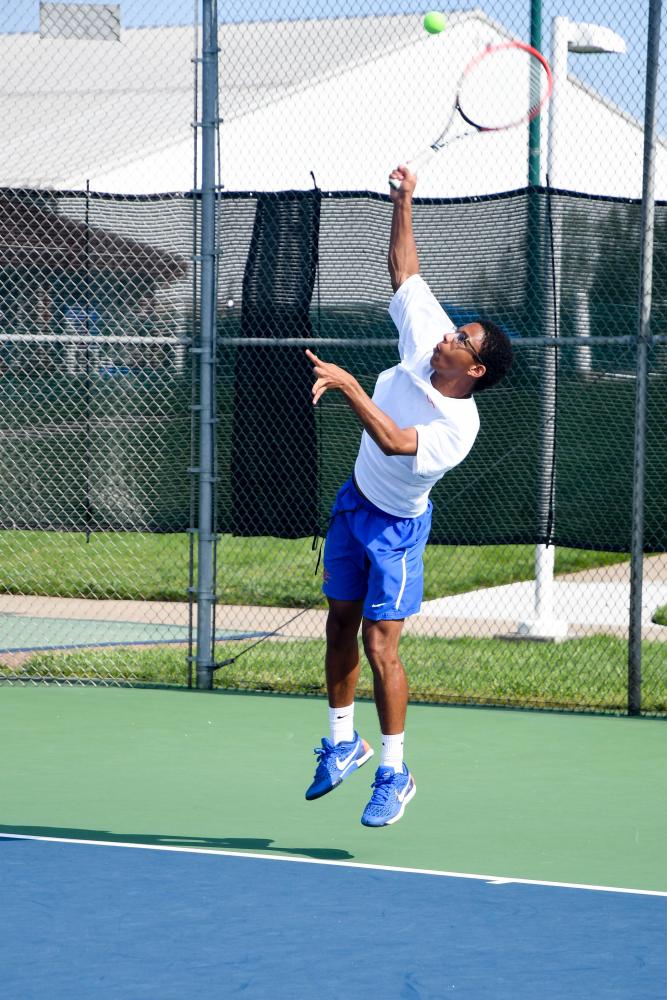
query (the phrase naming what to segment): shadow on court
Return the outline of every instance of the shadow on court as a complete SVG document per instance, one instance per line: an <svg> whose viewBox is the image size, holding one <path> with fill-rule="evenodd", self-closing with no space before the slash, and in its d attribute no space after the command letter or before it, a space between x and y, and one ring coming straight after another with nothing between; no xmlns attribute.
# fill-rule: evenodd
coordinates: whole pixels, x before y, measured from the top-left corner
<svg viewBox="0 0 667 1000"><path fill-rule="evenodd" d="M299 857L310 862L346 862L667 892L664 858L667 800L654 790L664 787L667 753L664 721L510 712L421 705L410 706L410 765L415 774L419 793L404 820L382 832L370 832L358 822L372 776L372 766L319 803L306 803L304 789L312 778L312 748L327 720L324 699L146 690L3 686L0 699L0 754L6 765L0 770L1 832L13 836L135 844L139 846ZM377 724L374 705L360 701L356 715L361 729L375 741Z"/></svg>
<svg viewBox="0 0 667 1000"><path fill-rule="evenodd" d="M354 859L354 855L345 850L335 849L300 847L276 847L273 840L266 838L254 838L232 837L225 838L174 836L154 834L120 834L102 830L38 826L13 826L0 824L0 834L6 835L0 838L0 844L14 836L17 840L21 837L38 837L71 840L78 840L155 846L188 847L203 849L277 853L289 856L303 856L319 860L332 860L341 861Z"/></svg>

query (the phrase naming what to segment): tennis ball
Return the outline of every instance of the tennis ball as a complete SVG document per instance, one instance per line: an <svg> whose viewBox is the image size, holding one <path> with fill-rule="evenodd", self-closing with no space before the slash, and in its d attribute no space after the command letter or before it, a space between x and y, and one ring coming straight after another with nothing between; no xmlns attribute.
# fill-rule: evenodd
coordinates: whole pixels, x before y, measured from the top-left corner
<svg viewBox="0 0 667 1000"><path fill-rule="evenodd" d="M446 23L444 15L438 11L430 11L423 17L423 25L426 31L431 34L439 34L445 27Z"/></svg>

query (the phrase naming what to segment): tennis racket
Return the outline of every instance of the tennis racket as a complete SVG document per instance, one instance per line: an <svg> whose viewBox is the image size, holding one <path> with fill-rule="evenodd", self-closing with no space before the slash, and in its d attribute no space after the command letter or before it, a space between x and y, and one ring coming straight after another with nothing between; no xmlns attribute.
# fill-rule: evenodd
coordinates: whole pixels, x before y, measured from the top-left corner
<svg viewBox="0 0 667 1000"><path fill-rule="evenodd" d="M553 85L552 73L546 59L533 46L517 41L488 44L467 63L457 83L455 99L446 126L432 144L406 164L412 173L417 173L441 150L455 141L475 134L507 130L529 122L537 116L551 96ZM393 177L389 183L397 190L400 186L401 180Z"/></svg>

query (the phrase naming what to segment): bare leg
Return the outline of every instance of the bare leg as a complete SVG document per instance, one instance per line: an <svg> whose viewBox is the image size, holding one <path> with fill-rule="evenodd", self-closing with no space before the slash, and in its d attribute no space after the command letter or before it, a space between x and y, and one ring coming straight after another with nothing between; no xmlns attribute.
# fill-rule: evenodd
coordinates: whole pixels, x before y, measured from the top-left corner
<svg viewBox="0 0 667 1000"><path fill-rule="evenodd" d="M362 617L363 601L347 601L328 599L329 607L326 629L327 645L326 649L325 666L327 689L330 708L349 706L353 703L360 669L358 639L358 633Z"/></svg>
<svg viewBox="0 0 667 1000"><path fill-rule="evenodd" d="M403 665L398 655L398 651L404 620L374 621L363 618L362 634L365 652L373 673L374 683L374 696L382 734L386 735L402 733L405 727L408 697L408 683Z"/></svg>

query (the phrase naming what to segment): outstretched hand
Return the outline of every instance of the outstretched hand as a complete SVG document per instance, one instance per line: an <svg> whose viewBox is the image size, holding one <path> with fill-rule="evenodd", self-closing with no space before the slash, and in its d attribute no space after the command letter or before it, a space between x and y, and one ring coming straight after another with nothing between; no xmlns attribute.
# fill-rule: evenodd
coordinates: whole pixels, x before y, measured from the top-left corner
<svg viewBox="0 0 667 1000"><path fill-rule="evenodd" d="M322 395L329 389L343 389L350 388L355 382L354 378L344 369L334 364L325 362L307 348L305 352L312 363L314 373L317 377L312 389L313 405L317 404Z"/></svg>

